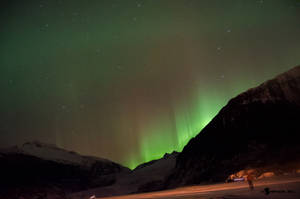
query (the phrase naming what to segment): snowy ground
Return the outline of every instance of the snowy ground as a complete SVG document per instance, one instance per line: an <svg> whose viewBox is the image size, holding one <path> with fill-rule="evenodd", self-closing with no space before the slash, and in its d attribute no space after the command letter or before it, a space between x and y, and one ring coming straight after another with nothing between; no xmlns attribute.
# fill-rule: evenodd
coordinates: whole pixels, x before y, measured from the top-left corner
<svg viewBox="0 0 300 199"><path fill-rule="evenodd" d="M254 181L255 188L254 191L249 191L247 182L225 183L210 185L191 186L170 190L164 191L130 195L123 196L107 197L104 199L148 199L152 198L161 199L177 199L181 198L186 199L251 199L300 199L300 175L294 175L292 176L286 176L276 177ZM267 186L270 190L269 196L265 194L264 190Z"/></svg>

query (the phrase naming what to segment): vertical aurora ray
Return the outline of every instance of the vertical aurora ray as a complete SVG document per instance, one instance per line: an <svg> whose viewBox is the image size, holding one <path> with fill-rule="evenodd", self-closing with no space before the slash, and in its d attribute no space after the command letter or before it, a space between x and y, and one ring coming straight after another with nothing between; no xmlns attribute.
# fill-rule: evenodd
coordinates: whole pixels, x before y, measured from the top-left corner
<svg viewBox="0 0 300 199"><path fill-rule="evenodd" d="M130 158L130 162L126 164L131 168L135 168L139 164L161 158L166 153L171 153L172 151L176 151L180 152L190 139L198 134L209 122L213 118L224 103L217 98L214 100L201 97L196 97L187 104L187 99L171 107L169 111L166 111L166 114L155 115L155 118L148 122L141 130L142 134L140 142L139 154L137 156ZM136 157L142 157L138 160Z"/></svg>
<svg viewBox="0 0 300 199"><path fill-rule="evenodd" d="M142 136L140 148L140 154L139 154L142 158L140 162L134 161L135 165L131 163L130 168L133 168L139 164L145 162L160 158L166 153L170 153L175 150L180 152L190 139L198 134L205 126L214 116L217 111L220 104L214 104L214 102L210 102L210 104L204 102L199 106L192 109L188 109L187 107L176 108L174 111L174 120L166 122L164 116L159 117L158 121L154 122L150 122L150 128L144 128L144 136ZM202 107L208 107L205 112L203 112L204 108Z"/></svg>
<svg viewBox="0 0 300 199"><path fill-rule="evenodd" d="M152 160L161 158L165 153L169 153L173 151L177 146L177 142L176 138L171 134L173 133L165 133L168 132L172 132L174 128L173 121L166 115L161 115L148 123L144 131L143 130L143 135L140 144L140 154L142 158L142 162L147 162Z"/></svg>

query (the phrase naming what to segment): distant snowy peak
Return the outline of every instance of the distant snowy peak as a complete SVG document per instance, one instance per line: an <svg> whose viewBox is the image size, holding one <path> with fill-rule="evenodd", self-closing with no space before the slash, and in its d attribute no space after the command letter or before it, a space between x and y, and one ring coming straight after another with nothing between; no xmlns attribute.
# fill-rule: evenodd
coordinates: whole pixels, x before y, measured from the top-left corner
<svg viewBox="0 0 300 199"><path fill-rule="evenodd" d="M79 164L83 164L85 158L74 152L64 150L55 146L56 145L47 144L34 141L36 142L28 142L22 145L22 147L20 148L23 153L37 157L48 160L50 160L64 163Z"/></svg>
<svg viewBox="0 0 300 199"><path fill-rule="evenodd" d="M229 101L229 104L234 103L243 104L247 104L255 102L263 102L261 103L283 101L292 103L300 106L300 95L297 93L300 93L300 66L297 66L288 71L277 76L275 78L265 82L257 87L252 88L241 94Z"/></svg>
<svg viewBox="0 0 300 199"><path fill-rule="evenodd" d="M16 146L8 149L2 150L1 149L2 153L15 153L29 155L37 157L45 160L49 160L66 164L72 164L86 166L90 166L96 162L114 163L110 161L105 159L93 157L85 156L83 156L75 152L62 149L53 144L43 143L38 141L34 141L32 142L27 142L20 146Z"/></svg>

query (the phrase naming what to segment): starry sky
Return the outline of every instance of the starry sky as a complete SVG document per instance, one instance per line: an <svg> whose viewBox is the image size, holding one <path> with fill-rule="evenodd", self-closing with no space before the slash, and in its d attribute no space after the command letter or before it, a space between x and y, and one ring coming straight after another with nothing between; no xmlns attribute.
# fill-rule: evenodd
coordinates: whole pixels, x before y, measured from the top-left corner
<svg viewBox="0 0 300 199"><path fill-rule="evenodd" d="M227 102L231 98L251 87L257 86L264 81L299 64L300 60L300 0L294 0L156 0L92 0L88 1L70 0L29 0L23 1L5 0L1 2L0 19L0 148L35 140L49 143L84 154L107 158L132 168L143 162L159 158L167 152L178 151L210 121Z"/></svg>

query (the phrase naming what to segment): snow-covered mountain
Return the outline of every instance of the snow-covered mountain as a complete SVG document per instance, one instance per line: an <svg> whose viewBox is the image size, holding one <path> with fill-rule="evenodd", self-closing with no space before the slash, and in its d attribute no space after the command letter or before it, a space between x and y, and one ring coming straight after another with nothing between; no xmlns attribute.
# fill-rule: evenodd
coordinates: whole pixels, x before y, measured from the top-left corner
<svg viewBox="0 0 300 199"><path fill-rule="evenodd" d="M98 161L104 162L107 163L113 163L113 162L106 159L95 157L88 156L84 156L72 151L68 151L64 149L60 148L53 144L50 144L37 141L32 141L34 142L27 142L20 146L15 146L13 147L0 150L0 153L13 154L20 154L29 155L46 160L58 162L66 164L72 164L84 166L90 166L94 163Z"/></svg>
<svg viewBox="0 0 300 199"><path fill-rule="evenodd" d="M108 186L115 183L118 175L130 172L129 169L111 161L105 159L87 156L83 156L77 153L59 148L54 145L37 142L27 142L21 146L17 146L10 148L0 150L0 174L1 178L0 185L0 199L4 199L17 198L21 196L25 199L38 197L40 195L50 195L55 193L53 197L58 198L64 198L66 194L96 187Z"/></svg>

